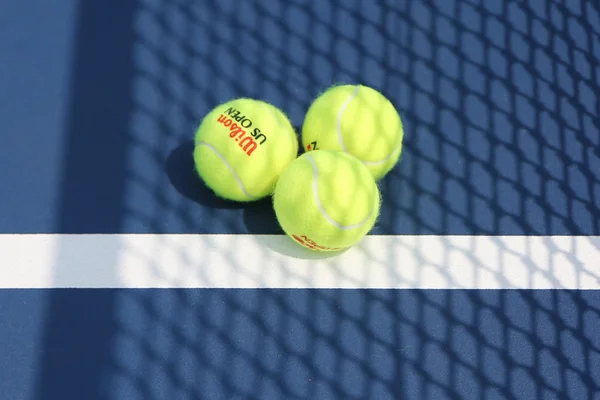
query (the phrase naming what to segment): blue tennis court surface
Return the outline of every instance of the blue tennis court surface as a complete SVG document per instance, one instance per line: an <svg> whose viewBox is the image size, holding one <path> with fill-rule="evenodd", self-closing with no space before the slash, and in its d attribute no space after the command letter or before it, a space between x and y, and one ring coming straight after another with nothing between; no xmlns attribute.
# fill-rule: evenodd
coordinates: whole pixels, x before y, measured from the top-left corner
<svg viewBox="0 0 600 400"><path fill-rule="evenodd" d="M44 2L0 1L0 277L0 400L165 399L600 399L600 6L593 0L425 0L369 1L285 0L255 1L125 0ZM193 133L202 116L220 102L243 96L265 99L283 109L298 128L312 99L333 83L362 83L382 91L398 108L406 130L402 162L379 184L383 195L382 214L371 236L341 255L322 257L297 248L279 229L268 200L244 206L216 200L194 174L191 154Z"/></svg>

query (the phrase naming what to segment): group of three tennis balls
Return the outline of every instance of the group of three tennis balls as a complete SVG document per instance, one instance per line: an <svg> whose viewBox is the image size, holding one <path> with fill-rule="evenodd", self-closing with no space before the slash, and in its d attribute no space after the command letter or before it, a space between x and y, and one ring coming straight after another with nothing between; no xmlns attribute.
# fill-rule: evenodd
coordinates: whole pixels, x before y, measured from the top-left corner
<svg viewBox="0 0 600 400"><path fill-rule="evenodd" d="M203 119L195 134L194 159L197 173L207 186L220 198L238 202L256 201L271 196L276 217L283 231L299 244L315 251L341 251L354 245L373 229L380 212L381 196L377 184L397 163L401 154L404 133L401 118L392 103L378 91L365 85L335 85L322 92L309 107L302 126L301 141L304 151L299 155L298 137L289 119L281 109L262 100L247 98L238 98L219 105L210 111Z"/></svg>

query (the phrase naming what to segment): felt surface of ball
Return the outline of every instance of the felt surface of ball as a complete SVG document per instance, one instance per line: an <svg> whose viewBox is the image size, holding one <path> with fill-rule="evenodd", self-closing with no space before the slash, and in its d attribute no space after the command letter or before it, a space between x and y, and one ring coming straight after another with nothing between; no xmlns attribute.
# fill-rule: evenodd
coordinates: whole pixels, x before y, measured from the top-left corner
<svg viewBox="0 0 600 400"><path fill-rule="evenodd" d="M342 152L327 150L317 150L304 153L290 164L281 174L273 195L273 206L279 223L286 234L300 244L315 251L339 251L350 247L360 241L373 227L379 215L380 205L380 192L370 172L362 163L352 156Z"/></svg>
<svg viewBox="0 0 600 400"><path fill-rule="evenodd" d="M245 98L239 98L219 105L209 112L203 119L195 134L194 160L197 173L205 183L219 197L233 201L246 202L258 200L272 194L279 176L286 166L297 157L299 144L295 131L286 115L278 108L261 100Z"/></svg>
<svg viewBox="0 0 600 400"><path fill-rule="evenodd" d="M320 149L336 150L352 154L368 167L376 181L384 177L397 163L401 154L404 134L403 126L400 116L392 103L383 95L375 89L362 85L337 85L328 89L314 100L307 112L302 128L302 144L305 151Z"/></svg>

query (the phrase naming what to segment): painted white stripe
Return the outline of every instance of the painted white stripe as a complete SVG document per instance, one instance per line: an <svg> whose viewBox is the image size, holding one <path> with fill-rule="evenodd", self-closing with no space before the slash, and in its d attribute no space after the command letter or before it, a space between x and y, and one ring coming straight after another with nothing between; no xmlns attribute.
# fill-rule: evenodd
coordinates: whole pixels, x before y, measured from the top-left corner
<svg viewBox="0 0 600 400"><path fill-rule="evenodd" d="M147 288L151 287L170 288L395 288L482 289L499 288L564 289L600 289L600 237L448 236L368 236L360 244L339 255L314 253L297 245L285 236L257 235L39 235L0 235L0 253L2 257L0 272L0 288Z"/></svg>

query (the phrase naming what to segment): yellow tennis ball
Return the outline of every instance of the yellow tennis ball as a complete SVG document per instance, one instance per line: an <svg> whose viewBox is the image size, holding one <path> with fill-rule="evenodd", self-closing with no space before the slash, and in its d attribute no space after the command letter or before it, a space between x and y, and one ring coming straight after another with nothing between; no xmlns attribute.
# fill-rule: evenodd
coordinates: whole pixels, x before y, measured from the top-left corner
<svg viewBox="0 0 600 400"><path fill-rule="evenodd" d="M404 134L402 121L393 104L383 95L375 89L361 85L337 85L328 89L314 100L306 114L302 129L302 144L305 151L324 149L342 151L353 155L368 167L376 181L384 177L397 163L401 154Z"/></svg>
<svg viewBox="0 0 600 400"><path fill-rule="evenodd" d="M272 194L279 175L289 163L298 156L298 138L287 116L278 108L266 102L257 99L239 98L217 106L204 117L195 135L194 161L197 173L218 197L234 201L245 202L258 200Z"/></svg>
<svg viewBox="0 0 600 400"><path fill-rule="evenodd" d="M282 229L299 244L317 251L335 251L348 248L360 241L373 227L378 217L380 208L380 192L369 170L359 161L351 155L336 151L326 150L317 150L302 154L287 167L280 176L273 195L273 203L276 216Z"/></svg>

